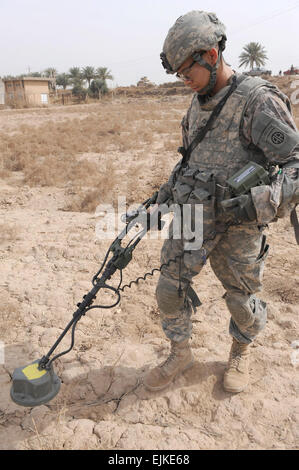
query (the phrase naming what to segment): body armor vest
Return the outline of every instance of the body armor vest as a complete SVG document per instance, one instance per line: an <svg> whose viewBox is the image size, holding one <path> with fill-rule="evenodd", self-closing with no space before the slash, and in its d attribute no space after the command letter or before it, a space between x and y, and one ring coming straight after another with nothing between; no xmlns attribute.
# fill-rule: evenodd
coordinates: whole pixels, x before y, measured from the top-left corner
<svg viewBox="0 0 299 470"><path fill-rule="evenodd" d="M241 83L227 101L220 114L214 123L211 130L207 132L205 137L192 152L186 168L182 169L177 173L175 183L172 189L174 203L181 204L194 202L202 203L213 198L218 203L222 200L230 197L226 184L227 180L249 162L253 161L267 167L267 163L262 151L252 145L248 145L242 135L242 123L246 104L253 101L259 92L264 92L260 87L277 88L268 82L256 77L247 77ZM205 126L214 108L227 92L227 86L205 104L200 104L197 93L193 97L191 105L182 122L183 142L185 149L189 146L201 127ZM196 192L196 201L193 194L190 201L190 193Z"/></svg>

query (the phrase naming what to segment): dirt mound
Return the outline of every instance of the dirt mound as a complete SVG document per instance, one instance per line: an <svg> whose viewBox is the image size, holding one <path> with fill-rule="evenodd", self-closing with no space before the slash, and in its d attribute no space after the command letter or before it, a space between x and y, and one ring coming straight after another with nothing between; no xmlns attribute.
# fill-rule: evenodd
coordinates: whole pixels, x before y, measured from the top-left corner
<svg viewBox="0 0 299 470"><path fill-rule="evenodd" d="M114 96L139 97L149 96L151 97L177 95L190 95L193 93L192 90L185 86L183 82L178 81L176 82L170 82L164 83L158 86L153 84L149 85L141 86L119 87L114 90L113 91ZM299 77L291 76L272 76L267 75L260 77L274 84L279 87L281 91L291 98L292 92L293 94L296 88L292 88L292 84L297 80L299 80Z"/></svg>
<svg viewBox="0 0 299 470"><path fill-rule="evenodd" d="M276 76L272 77L266 76L262 77L275 85L285 94L291 99L291 97L295 90L299 88L298 84L299 82L299 76ZM298 106L298 103L295 104L293 103L294 106Z"/></svg>
<svg viewBox="0 0 299 470"><path fill-rule="evenodd" d="M192 95L193 91L190 89L184 86L183 82L178 81L176 82L165 83L160 85L133 86L127 87L119 87L114 90L113 93L116 96L136 97L150 96L150 97L178 95Z"/></svg>

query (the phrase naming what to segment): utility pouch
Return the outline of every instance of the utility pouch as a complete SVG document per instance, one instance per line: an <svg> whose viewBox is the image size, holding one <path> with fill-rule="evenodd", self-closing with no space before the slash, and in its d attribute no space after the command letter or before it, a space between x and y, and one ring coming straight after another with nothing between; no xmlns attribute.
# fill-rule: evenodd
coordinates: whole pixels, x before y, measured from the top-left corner
<svg viewBox="0 0 299 470"><path fill-rule="evenodd" d="M262 185L270 185L270 180L268 172L261 166L254 162L250 162L230 178L228 179L227 183L230 188L235 196L243 195L249 192L251 188Z"/></svg>
<svg viewBox="0 0 299 470"><path fill-rule="evenodd" d="M201 205L202 209L202 230L203 240L207 239L210 235L215 229L215 220L216 200L215 196L216 190L216 183L213 174L209 173L209 177L206 173L203 177L203 173L199 173L200 178L207 180L204 182L197 179L193 190L190 194L187 203L193 206L197 206ZM194 210L194 216L198 215L197 211ZM193 226L196 226L195 222L193 222Z"/></svg>
<svg viewBox="0 0 299 470"><path fill-rule="evenodd" d="M182 169L172 190L174 203L183 206L190 206L182 208L184 216L182 220L182 227L185 240L191 241L195 237L199 237L198 229L202 230L203 240L209 237L209 234L215 230L215 203L216 183L213 172L208 169L187 168Z"/></svg>
<svg viewBox="0 0 299 470"><path fill-rule="evenodd" d="M173 192L173 201L178 204L195 203L200 202L206 199L210 199L215 197L216 185L213 173L211 170L201 170L193 168L187 168L182 171L177 180L172 190Z"/></svg>
<svg viewBox="0 0 299 470"><path fill-rule="evenodd" d="M174 186L172 189L173 193L173 201L177 204L186 204L188 200L189 196L193 189L195 184L195 175L198 170L192 169L186 168L188 169L179 169L181 170L177 176Z"/></svg>

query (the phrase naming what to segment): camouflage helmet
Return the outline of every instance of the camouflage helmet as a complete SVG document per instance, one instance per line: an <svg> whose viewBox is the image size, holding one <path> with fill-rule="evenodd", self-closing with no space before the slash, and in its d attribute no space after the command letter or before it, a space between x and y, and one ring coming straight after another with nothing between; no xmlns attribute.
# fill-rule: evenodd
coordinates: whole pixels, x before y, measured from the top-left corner
<svg viewBox="0 0 299 470"><path fill-rule="evenodd" d="M164 43L163 50L161 54L162 63L167 72L173 74L177 71L187 58L191 56L196 52L203 51L207 51L219 44L221 53L225 48L226 39L225 31L225 27L218 19L215 13L211 13L202 11L192 11L178 18L173 26L169 31Z"/></svg>

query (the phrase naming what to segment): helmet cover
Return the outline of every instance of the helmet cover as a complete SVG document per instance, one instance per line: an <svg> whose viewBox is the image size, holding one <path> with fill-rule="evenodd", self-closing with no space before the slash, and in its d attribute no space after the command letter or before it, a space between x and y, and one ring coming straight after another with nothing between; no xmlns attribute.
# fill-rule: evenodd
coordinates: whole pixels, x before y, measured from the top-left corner
<svg viewBox="0 0 299 470"><path fill-rule="evenodd" d="M164 43L161 57L163 66L168 73L175 73L185 61L189 57L195 52L204 51L208 51L220 43L221 53L225 48L226 37L225 32L225 27L218 19L215 13L211 13L202 11L192 11L176 19L175 23L169 31Z"/></svg>

